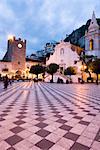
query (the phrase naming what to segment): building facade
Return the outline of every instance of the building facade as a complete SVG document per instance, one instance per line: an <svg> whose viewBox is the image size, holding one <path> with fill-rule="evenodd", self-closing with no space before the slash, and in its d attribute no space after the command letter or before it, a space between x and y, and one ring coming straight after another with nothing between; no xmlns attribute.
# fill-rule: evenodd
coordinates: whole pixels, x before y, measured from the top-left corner
<svg viewBox="0 0 100 150"><path fill-rule="evenodd" d="M55 63L59 65L59 69L57 73L54 74L54 82L57 82L58 78L62 79L65 84L67 79L68 79L64 74L64 70L68 67L72 66L72 67L76 68L76 70L78 74L78 75L73 76L72 78L73 82L77 82L78 81L78 77L81 75L80 68L81 64L80 62L76 63L74 62L76 61L80 58L79 57L78 53L80 49L76 46L69 43L71 42L67 42L61 41L60 43L55 46L54 51L55 52L51 53L49 59L47 56L46 62L46 66L47 66L52 63ZM51 79L51 75L48 75L48 73L45 79L45 81L50 81Z"/></svg>
<svg viewBox="0 0 100 150"><path fill-rule="evenodd" d="M72 44L71 46L70 42L66 42L62 41L60 43L55 46L54 53L49 56L51 57L47 58L46 63L47 67L50 63L55 63L59 65L60 69L60 70L64 71L67 67L72 66L76 66L76 68L77 66L77 64L75 65L74 61L75 62L77 59L78 61L78 55L76 51L72 49Z"/></svg>
<svg viewBox="0 0 100 150"><path fill-rule="evenodd" d="M7 51L5 55L1 61L0 62L0 73L3 77L4 76L7 74L9 77L16 76L16 74L20 73L20 75L24 76L28 76L26 75L29 74L29 69L30 69L32 65L40 64L42 62L38 59L34 58L26 58L26 40L22 40L21 38L17 39L14 37L10 37L10 39L8 39L7 47Z"/></svg>
<svg viewBox="0 0 100 150"><path fill-rule="evenodd" d="M98 57L96 58L100 58L100 27L97 22L94 11L92 17L89 28L88 29L85 34L85 54L91 56L92 55Z"/></svg>
<svg viewBox="0 0 100 150"><path fill-rule="evenodd" d="M12 68L13 71L17 71L18 70L23 71L25 70L25 66L26 60L25 61L26 57L26 40L23 40L19 39L21 38L17 39L14 37L12 37L12 38L8 40L7 51L3 59L3 61L6 61L11 62Z"/></svg>

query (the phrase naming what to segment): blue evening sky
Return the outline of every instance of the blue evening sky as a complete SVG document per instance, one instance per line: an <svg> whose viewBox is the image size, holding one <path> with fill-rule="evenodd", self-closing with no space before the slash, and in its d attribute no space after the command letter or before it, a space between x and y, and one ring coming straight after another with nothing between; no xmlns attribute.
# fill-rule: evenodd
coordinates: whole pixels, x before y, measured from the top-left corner
<svg viewBox="0 0 100 150"><path fill-rule="evenodd" d="M9 34L14 35L18 38L20 37L27 40L27 55L28 55L34 52L34 51L43 49L45 45L45 43L53 40L58 41L65 38L66 34L69 34L74 30L84 24L85 24L88 19L90 19L93 11L94 9L96 16L100 18L100 0L0 0L0 59L2 58L6 51L7 47L7 38Z"/></svg>

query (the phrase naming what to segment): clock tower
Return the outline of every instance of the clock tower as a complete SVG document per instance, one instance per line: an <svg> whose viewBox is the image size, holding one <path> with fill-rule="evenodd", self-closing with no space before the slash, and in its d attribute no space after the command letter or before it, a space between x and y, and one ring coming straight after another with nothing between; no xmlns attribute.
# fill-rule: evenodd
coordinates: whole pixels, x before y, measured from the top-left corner
<svg viewBox="0 0 100 150"><path fill-rule="evenodd" d="M3 59L3 60L8 61L10 61L12 64L12 70L17 71L24 71L25 69L25 65L26 61L25 57L26 59L26 40L22 40L21 38L17 39L14 37L9 37L8 41L7 52Z"/></svg>

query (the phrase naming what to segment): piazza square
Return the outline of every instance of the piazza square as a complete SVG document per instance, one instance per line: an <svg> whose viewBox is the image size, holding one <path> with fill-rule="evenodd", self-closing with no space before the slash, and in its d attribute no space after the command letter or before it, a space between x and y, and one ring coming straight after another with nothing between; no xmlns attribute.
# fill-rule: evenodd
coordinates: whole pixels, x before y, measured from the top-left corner
<svg viewBox="0 0 100 150"><path fill-rule="evenodd" d="M0 0L0 76L0 150L100 150L100 0L57 0Z"/></svg>
<svg viewBox="0 0 100 150"><path fill-rule="evenodd" d="M70 84L44 83L43 82L35 83L32 81L28 82L20 82L14 83L5 90L1 87L4 85L0 84L0 143L0 150L100 150L100 91L100 85L90 84Z"/></svg>

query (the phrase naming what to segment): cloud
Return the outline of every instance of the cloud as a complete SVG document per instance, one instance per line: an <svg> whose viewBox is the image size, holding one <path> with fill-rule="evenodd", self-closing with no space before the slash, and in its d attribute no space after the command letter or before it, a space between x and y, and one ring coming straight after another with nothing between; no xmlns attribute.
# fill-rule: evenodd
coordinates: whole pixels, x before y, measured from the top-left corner
<svg viewBox="0 0 100 150"><path fill-rule="evenodd" d="M97 17L100 17L100 11L99 7L100 5L100 1L98 0L70 0L16 0L18 1L12 0L0 0L0 51L0 56L2 57L6 49L7 37L8 34L13 34L18 37L20 37L27 40L27 52L31 54L34 50L42 49L44 47L45 43L51 40L60 40L64 38L66 34L69 34L74 30L84 24L85 24L88 19L90 19L93 11L94 9Z"/></svg>
<svg viewBox="0 0 100 150"><path fill-rule="evenodd" d="M1 11L0 15L0 19L8 19L9 16L10 19L11 20L15 17L13 12L8 6L6 2L1 0L0 5L0 13Z"/></svg>

